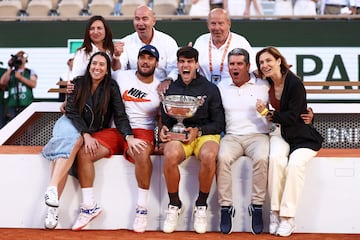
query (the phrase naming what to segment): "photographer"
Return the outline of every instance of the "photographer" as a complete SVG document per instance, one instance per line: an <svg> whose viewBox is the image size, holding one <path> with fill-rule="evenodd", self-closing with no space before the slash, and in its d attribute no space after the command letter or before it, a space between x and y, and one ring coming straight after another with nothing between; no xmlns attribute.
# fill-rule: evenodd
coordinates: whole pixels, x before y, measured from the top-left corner
<svg viewBox="0 0 360 240"><path fill-rule="evenodd" d="M25 65L27 62L27 55L24 51L20 51L15 55L11 55L11 58L8 62L9 67L5 73L2 76L0 80L0 85L4 85L7 86L9 96L7 100L7 116L9 121L11 120L29 105L33 102L33 94L32 89L36 87L37 81L37 77L36 73L32 70L25 67Z"/></svg>
<svg viewBox="0 0 360 240"><path fill-rule="evenodd" d="M0 129L4 126L6 122L5 121L5 105L4 92L6 88L5 86L0 84ZM6 73L6 68L0 67L0 77L2 76L5 71ZM0 62L1 66L2 64L2 62Z"/></svg>

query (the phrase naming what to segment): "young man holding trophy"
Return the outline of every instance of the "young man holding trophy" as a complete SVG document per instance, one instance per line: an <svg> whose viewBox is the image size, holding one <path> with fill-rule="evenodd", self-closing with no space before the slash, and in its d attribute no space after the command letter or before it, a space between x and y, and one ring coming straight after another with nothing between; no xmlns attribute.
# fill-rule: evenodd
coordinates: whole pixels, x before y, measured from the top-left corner
<svg viewBox="0 0 360 240"><path fill-rule="evenodd" d="M219 147L220 133L224 131L225 123L224 111L219 90L216 86L198 73L197 71L199 67L197 50L189 46L180 48L177 52L177 63L179 74L178 79L172 83L166 93L163 97L162 120L163 125L160 132L160 138L164 145L164 174L170 202L163 228L164 232L170 233L176 230L178 219L184 208L181 201L178 193L180 178L180 174L178 165L193 155L200 161L199 180L199 194L194 206L194 228L197 233L205 233L207 229L207 219L206 215L207 205L207 201L216 168L216 159Z"/></svg>

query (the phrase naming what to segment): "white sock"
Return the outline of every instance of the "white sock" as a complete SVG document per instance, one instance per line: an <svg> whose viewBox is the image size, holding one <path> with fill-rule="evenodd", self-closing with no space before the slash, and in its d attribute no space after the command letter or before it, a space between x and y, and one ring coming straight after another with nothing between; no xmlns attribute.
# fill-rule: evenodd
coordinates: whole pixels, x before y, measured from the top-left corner
<svg viewBox="0 0 360 240"><path fill-rule="evenodd" d="M83 203L84 204L88 206L93 206L95 203L95 197L94 188L92 187L88 188L81 188L82 193Z"/></svg>
<svg viewBox="0 0 360 240"><path fill-rule="evenodd" d="M148 201L148 194L149 190L147 189L138 188L138 198L137 205L143 208L147 209Z"/></svg>

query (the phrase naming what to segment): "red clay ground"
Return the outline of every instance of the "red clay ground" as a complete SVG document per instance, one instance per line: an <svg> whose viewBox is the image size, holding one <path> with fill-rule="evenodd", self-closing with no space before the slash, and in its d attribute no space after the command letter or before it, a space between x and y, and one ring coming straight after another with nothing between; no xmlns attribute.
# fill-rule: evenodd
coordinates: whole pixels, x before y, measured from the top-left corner
<svg viewBox="0 0 360 240"><path fill-rule="evenodd" d="M172 240L184 239L189 240L219 239L230 240L240 239L247 240L278 240L282 239L291 240L353 240L360 239L360 235L354 234L310 234L296 233L289 237L283 238L266 234L254 235L250 233L233 233L229 235L225 235L218 232L211 232L203 234L197 234L194 232L176 232L169 234L156 231L151 231L143 233L134 233L133 231L125 230L86 230L82 231L62 230L25 229L18 229L9 228L5 229L0 229L0 240L77 240L111 240L115 239L130 240L138 240L142 239L149 240L157 240L161 239Z"/></svg>

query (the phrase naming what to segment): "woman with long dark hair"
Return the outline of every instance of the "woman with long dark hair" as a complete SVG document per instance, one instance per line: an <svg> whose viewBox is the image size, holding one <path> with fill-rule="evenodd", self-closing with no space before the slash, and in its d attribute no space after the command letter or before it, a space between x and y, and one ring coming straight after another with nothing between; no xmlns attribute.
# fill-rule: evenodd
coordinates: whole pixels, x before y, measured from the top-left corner
<svg viewBox="0 0 360 240"><path fill-rule="evenodd" d="M106 52L97 52L91 56L85 75L74 79L75 90L68 95L68 101L66 107L66 114L61 117L55 124L53 131L53 136L43 149L42 154L45 158L53 162L51 177L48 187L45 193L45 204L49 206L47 216L45 220L45 227L51 229L55 228L58 222L57 209L59 206L59 200L64 188L68 173L80 148L84 146L84 151L96 156L102 151L108 151L107 157L120 152L121 150L116 138L110 143L105 140L109 131L119 131L128 144L130 149L138 149L144 141L134 138L125 110L117 83L111 77L110 59ZM111 121L113 118L116 128L110 128ZM97 208L97 216L102 209Z"/></svg>

